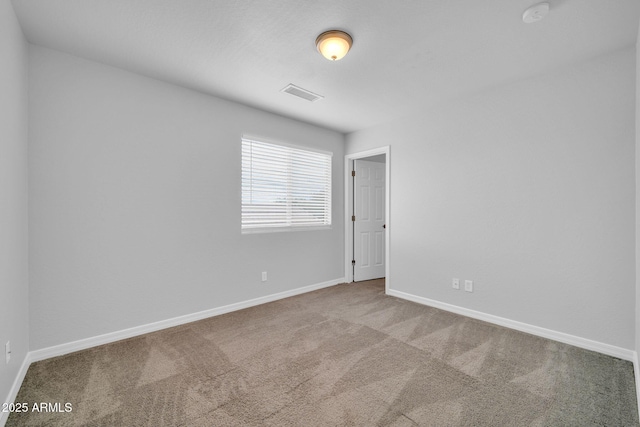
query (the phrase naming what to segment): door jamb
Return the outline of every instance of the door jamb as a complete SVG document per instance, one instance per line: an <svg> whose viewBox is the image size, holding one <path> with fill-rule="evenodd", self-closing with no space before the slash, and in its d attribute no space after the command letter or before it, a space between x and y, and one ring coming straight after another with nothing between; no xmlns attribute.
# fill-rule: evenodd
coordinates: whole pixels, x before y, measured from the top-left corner
<svg viewBox="0 0 640 427"><path fill-rule="evenodd" d="M390 219L390 145L378 148L345 155L345 201L344 206L345 222L345 270L344 270L347 283L353 282L352 255L354 242L350 239L352 226L351 215L349 211L350 202L349 197L349 185L351 185L351 161L382 154L385 154L385 221L386 225L385 246L385 293L388 293L390 286L390 240L391 234Z"/></svg>

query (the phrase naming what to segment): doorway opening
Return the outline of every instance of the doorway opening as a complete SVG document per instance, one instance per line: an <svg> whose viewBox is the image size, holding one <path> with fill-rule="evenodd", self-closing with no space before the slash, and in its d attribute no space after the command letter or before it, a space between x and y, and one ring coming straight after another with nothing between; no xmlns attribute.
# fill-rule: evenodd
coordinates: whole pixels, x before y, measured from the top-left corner
<svg viewBox="0 0 640 427"><path fill-rule="evenodd" d="M390 146L351 154L345 155L345 276L348 283L385 277L385 293L389 290L390 278L389 251L391 234L390 221Z"/></svg>

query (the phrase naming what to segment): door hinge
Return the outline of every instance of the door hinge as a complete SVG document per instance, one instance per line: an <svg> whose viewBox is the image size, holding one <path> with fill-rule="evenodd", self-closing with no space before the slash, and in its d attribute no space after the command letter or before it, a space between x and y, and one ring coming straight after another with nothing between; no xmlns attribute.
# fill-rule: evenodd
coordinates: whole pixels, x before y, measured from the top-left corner
<svg viewBox="0 0 640 427"><path fill-rule="evenodd" d="M354 169L352 172L352 177L355 177L356 175L356 173Z"/></svg>
<svg viewBox="0 0 640 427"><path fill-rule="evenodd" d="M355 266L356 261L354 260L352 260L352 265Z"/></svg>
<svg viewBox="0 0 640 427"><path fill-rule="evenodd" d="M352 221L355 221L356 219L355 215L352 216Z"/></svg>

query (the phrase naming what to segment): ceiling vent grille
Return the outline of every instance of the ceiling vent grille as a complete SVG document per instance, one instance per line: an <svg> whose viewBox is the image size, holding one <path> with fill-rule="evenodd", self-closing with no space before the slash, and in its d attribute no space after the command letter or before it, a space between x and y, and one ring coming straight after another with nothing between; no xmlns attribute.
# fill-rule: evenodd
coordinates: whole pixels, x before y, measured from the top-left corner
<svg viewBox="0 0 640 427"><path fill-rule="evenodd" d="M281 90L281 91L298 97L306 100L312 102L323 99L324 97L299 87L292 84L290 84Z"/></svg>

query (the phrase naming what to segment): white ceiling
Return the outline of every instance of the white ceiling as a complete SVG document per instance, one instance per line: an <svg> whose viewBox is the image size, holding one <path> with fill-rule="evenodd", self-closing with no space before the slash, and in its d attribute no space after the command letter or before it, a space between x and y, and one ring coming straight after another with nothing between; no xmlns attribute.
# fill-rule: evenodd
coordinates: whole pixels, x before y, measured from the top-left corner
<svg viewBox="0 0 640 427"><path fill-rule="evenodd" d="M524 9L538 2L534 0L269 0L12 0L26 36L31 43L55 49L266 110L344 132L350 132L375 125L457 96L635 45L640 13L640 0L550 0L551 12L543 21L525 25L521 18ZM354 46L342 61L330 62L317 53L314 43L317 35L328 29L343 29L353 36ZM280 92L289 82L324 96L323 100L312 103Z"/></svg>

